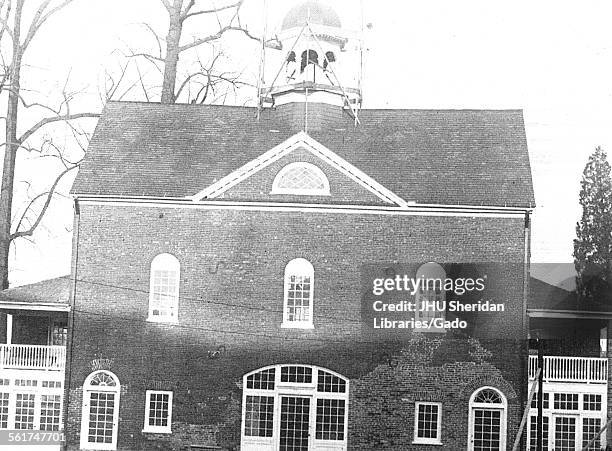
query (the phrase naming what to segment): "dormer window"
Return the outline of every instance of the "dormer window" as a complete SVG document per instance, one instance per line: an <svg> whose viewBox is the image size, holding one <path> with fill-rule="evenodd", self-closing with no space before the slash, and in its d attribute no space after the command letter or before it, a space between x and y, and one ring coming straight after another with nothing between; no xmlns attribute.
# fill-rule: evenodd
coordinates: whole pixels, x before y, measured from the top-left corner
<svg viewBox="0 0 612 451"><path fill-rule="evenodd" d="M279 171L273 183L272 190L272 194L318 195L330 195L329 182L323 171L313 164L301 162L289 164Z"/></svg>

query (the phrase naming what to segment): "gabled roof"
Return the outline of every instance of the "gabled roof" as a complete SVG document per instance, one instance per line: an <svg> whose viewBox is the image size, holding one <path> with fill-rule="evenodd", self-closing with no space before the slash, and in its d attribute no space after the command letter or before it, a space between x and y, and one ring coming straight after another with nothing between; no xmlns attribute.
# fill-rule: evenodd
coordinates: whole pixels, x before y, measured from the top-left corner
<svg viewBox="0 0 612 451"><path fill-rule="evenodd" d="M0 292L0 308L9 309L40 310L65 311L69 310L69 293L70 275L60 277L4 290Z"/></svg>
<svg viewBox="0 0 612 451"><path fill-rule="evenodd" d="M309 103L308 135L406 201L424 204L525 207L534 207L534 198L523 118L521 110L360 110L360 124L356 128L352 116L336 107ZM189 198L302 130L305 122L304 104L291 104L264 110L258 122L256 108L231 106L168 105L133 102L109 102L101 117L72 190L76 195L135 196Z"/></svg>

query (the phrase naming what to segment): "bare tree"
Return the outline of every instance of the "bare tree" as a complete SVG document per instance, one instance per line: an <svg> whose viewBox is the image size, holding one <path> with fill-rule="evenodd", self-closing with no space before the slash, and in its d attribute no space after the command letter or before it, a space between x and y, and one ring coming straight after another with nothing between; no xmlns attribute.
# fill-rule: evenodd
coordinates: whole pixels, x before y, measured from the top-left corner
<svg viewBox="0 0 612 451"><path fill-rule="evenodd" d="M180 101L187 103L201 103L218 101L224 90L235 90L241 87L255 85L245 80L241 71L224 71L222 61L225 54L217 47L211 47L209 55L205 58L198 54L191 58L193 64L182 73L179 69L181 54L207 44L213 45L219 42L224 35L231 31L238 32L253 40L259 40L242 24L240 13L244 0L236 0L224 5L218 5L212 0L160 0L168 16L168 28L165 38L148 24L143 24L154 40L153 51L139 51L129 48L125 55L129 59L134 60L135 77L125 77L127 64L121 65L118 75L113 76L107 73L106 80L106 92L111 94L110 98L115 100L123 98L129 91L140 90L147 101L151 100L153 90L145 80L145 72L140 65L139 60L152 66L155 74L161 78L161 89L160 98L162 103L174 103ZM195 18L200 18L199 23L214 24L213 28L203 35L198 35L189 40L183 34L188 22L196 23ZM125 86L119 90L122 81Z"/></svg>
<svg viewBox="0 0 612 451"><path fill-rule="evenodd" d="M74 0L43 0L39 1L19 0L0 0L0 71L0 94L2 103L6 100L5 133L5 142L1 144L5 149L0 198L0 284L3 289L8 287L9 264L9 254L12 243L19 238L31 237L40 224L43 217L47 211L62 178L78 166L78 161L71 161L64 156L64 149L48 135L40 139L39 134L50 127L66 126L78 142L87 134L74 123L80 119L98 117L98 113L72 111L71 103L77 93L68 92L65 85L56 107L46 101L36 101L28 99L33 91L24 88L21 83L22 71L28 67L25 63L28 49L42 27L57 13L70 4ZM12 223L15 174L17 157L20 150L38 153L42 156L53 156L61 161L64 167L48 190L30 199L13 228ZM36 112L38 119L28 126L21 121L20 111L25 108Z"/></svg>

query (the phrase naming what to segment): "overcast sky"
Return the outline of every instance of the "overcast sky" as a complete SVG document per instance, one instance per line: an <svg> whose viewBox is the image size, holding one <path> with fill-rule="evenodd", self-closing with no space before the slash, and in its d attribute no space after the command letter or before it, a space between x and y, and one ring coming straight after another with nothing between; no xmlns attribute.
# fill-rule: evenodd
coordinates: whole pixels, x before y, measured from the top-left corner
<svg viewBox="0 0 612 451"><path fill-rule="evenodd" d="M364 87L365 108L519 108L524 110L537 205L533 226L532 260L536 262L570 262L576 222L579 216L578 195L580 176L589 154L599 145L612 152L612 33L609 23L612 12L612 3L606 0L582 2L554 1L429 0L425 1L363 0L365 22L373 25L366 35L367 48ZM71 84L89 90L83 105L98 106L97 91L103 69L117 64L118 58L114 50L128 43L137 48L148 39L139 23L146 22L163 31L166 19L160 0L75 0L74 4L50 22L35 42L28 57L30 79L49 89L64 80L69 70ZM45 224L48 231L39 233L36 247L19 245L11 282L21 284L70 273L70 246L71 204L67 200L58 202ZM233 37L224 44L233 63L251 73L257 73L257 56L252 50L254 45ZM358 0L330 1L349 28L358 28L361 18ZM263 28L263 0L245 0L244 19L249 28L257 32ZM267 0L268 30L272 33L293 1ZM44 167L37 163L26 169L30 177L45 173Z"/></svg>

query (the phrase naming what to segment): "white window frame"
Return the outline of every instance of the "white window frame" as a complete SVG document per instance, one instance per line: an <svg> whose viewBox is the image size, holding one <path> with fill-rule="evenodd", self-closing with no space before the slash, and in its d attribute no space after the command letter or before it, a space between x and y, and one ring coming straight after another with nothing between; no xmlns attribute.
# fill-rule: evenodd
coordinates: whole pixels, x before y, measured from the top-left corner
<svg viewBox="0 0 612 451"><path fill-rule="evenodd" d="M348 425L350 392L350 380L342 375L326 368L303 364L290 363L263 367L244 375L242 381L242 405L241 444L240 449L244 451L251 451L278 450L280 442L281 422L281 397L286 396L292 397L296 396L310 399L309 435L309 449L313 450L342 451L347 451L349 429ZM343 439L316 439L317 413L317 400L344 400L344 420ZM247 396L264 396L273 398L272 431L272 436L267 437L250 435L246 436L246 406ZM312 377L310 382L281 382L282 367L294 367L294 366L310 368ZM248 377L269 369L274 369L274 388L248 388ZM344 392L318 391L319 371L341 379L345 384Z"/></svg>
<svg viewBox="0 0 612 451"><path fill-rule="evenodd" d="M280 327L284 328L314 329L313 315L314 311L313 305L314 299L314 267L309 261L303 258L297 258L292 260L285 266L284 277L284 290L283 313L283 321ZM310 278L309 304L308 309L308 321L302 321L290 320L288 316L288 309L290 280L291 276L306 276Z"/></svg>
<svg viewBox="0 0 612 451"><path fill-rule="evenodd" d="M438 402L428 402L417 401L415 404L414 433L413 444L423 444L442 445L441 437L442 421L442 403ZM436 432L437 438L418 437L418 430L419 410L420 406L437 406L437 419Z"/></svg>
<svg viewBox="0 0 612 451"><path fill-rule="evenodd" d="M180 283L180 262L176 257L168 253L163 253L155 256L150 265L150 278L149 293L148 316L147 321L165 323L178 323ZM175 294L174 299L170 299L168 302L173 304L168 307L175 312L174 317L167 315L154 315L155 303L160 302L154 299L155 293L156 271L176 271L176 279L174 282L174 290Z"/></svg>
<svg viewBox="0 0 612 451"><path fill-rule="evenodd" d="M474 451L474 435L475 417L474 413L476 409L497 410L501 412L500 419L500 450L506 450L507 432L507 414L508 406L506 396L498 389L491 386L482 386L475 390L472 394L469 401L468 441L467 451ZM497 404L489 403L476 403L475 399L480 392L488 389L493 390L499 395L502 402Z"/></svg>
<svg viewBox="0 0 612 451"><path fill-rule="evenodd" d="M444 289L444 283L446 276L446 272L442 266L439 263L431 261L421 265L416 272L415 278L418 279L422 277L442 280L441 281L441 293L436 296L436 302L446 302L446 293ZM428 321L434 318L446 319L446 311L436 311L432 312L428 311L424 312L420 311L420 306L426 293L432 290L426 290L426 287L420 287L416 294L415 299L417 308L415 314L415 320L424 321ZM447 329L436 327L419 329L421 332L430 333L446 333Z"/></svg>
<svg viewBox="0 0 612 451"><path fill-rule="evenodd" d="M107 370L99 370L91 373L85 380L83 386L83 393L81 417L80 445L81 449L103 450L108 450L113 451L117 449L118 429L119 418L120 396L121 389L119 380L115 374ZM89 425L91 394L94 392L99 392L111 393L115 394L114 401L112 439L111 443L93 443L88 441L89 429ZM115 380L116 386L92 386L91 382L97 373L106 373Z"/></svg>
<svg viewBox="0 0 612 451"><path fill-rule="evenodd" d="M324 172L320 168L313 164L305 162L294 162L283 167L278 173L273 181L271 194L282 194L305 195L326 196L330 196L330 189L329 182ZM324 187L321 189L307 189L285 188L279 186L284 176L290 171L297 167L301 167L315 173L317 177L319 177L323 183Z"/></svg>
<svg viewBox="0 0 612 451"><path fill-rule="evenodd" d="M145 398L145 414L143 432L150 433L166 433L168 434L172 433L171 427L172 423L172 415L173 393L172 391L154 390L147 390ZM168 424L165 426L155 426L149 425L150 413L150 407L151 395L155 394L168 395Z"/></svg>

